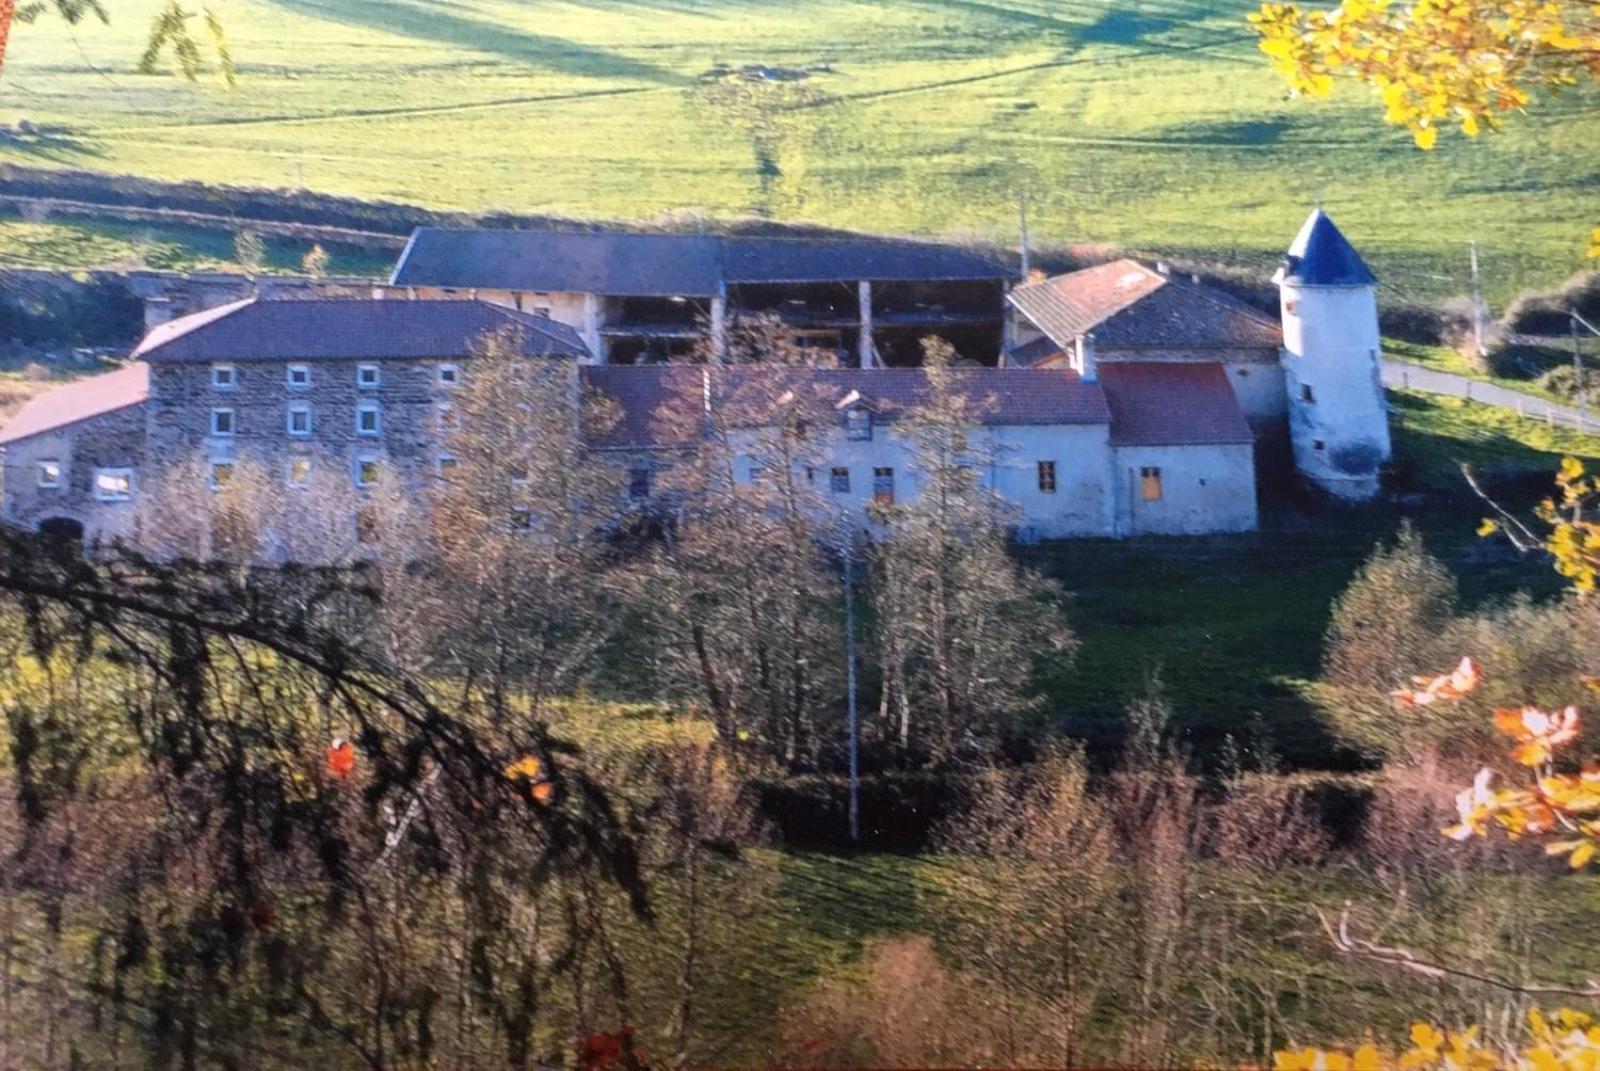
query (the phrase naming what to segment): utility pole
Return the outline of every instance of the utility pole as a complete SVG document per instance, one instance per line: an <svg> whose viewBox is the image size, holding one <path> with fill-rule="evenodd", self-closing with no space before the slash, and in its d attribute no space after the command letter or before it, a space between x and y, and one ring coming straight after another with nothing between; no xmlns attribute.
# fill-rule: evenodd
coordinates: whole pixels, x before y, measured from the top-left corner
<svg viewBox="0 0 1600 1071"><path fill-rule="evenodd" d="M1569 323L1574 369L1574 389L1578 397L1580 418L1580 430L1586 430L1588 422L1587 407L1587 392L1585 384L1578 330L1579 322L1578 314L1574 311L1569 312Z"/></svg>
<svg viewBox="0 0 1600 1071"><path fill-rule="evenodd" d="M853 593L854 536L845 522L845 536L842 541L845 609L845 633L847 684L848 761L849 780L848 817L851 844L860 844L859 801L859 736L855 642L855 613Z"/></svg>
<svg viewBox="0 0 1600 1071"><path fill-rule="evenodd" d="M1021 190L1018 196L1019 212L1020 270L1021 281L1026 284L1031 273L1030 240L1028 226L1028 196L1026 190Z"/></svg>
<svg viewBox="0 0 1600 1071"><path fill-rule="evenodd" d="M1477 242L1474 240L1469 242L1473 328L1475 351L1479 359L1486 356L1483 327L1484 311L1481 290Z"/></svg>

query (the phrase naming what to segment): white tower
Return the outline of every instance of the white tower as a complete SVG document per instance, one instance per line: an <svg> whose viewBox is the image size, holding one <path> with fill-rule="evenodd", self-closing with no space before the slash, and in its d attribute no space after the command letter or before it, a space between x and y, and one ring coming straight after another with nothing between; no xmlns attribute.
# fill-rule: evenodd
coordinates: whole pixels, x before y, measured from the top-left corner
<svg viewBox="0 0 1600 1071"><path fill-rule="evenodd" d="M1380 372L1381 354L1374 274L1320 207L1307 218L1274 277L1280 289L1285 375L1292 447L1296 466L1305 477L1340 498L1355 500L1370 498L1379 490L1378 467L1391 456L1391 444Z"/></svg>

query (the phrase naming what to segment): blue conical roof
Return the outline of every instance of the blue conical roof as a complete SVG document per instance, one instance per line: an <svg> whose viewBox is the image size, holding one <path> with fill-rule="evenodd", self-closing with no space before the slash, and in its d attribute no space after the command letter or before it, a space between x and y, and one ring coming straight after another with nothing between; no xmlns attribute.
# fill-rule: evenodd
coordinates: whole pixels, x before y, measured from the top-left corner
<svg viewBox="0 0 1600 1071"><path fill-rule="evenodd" d="M1310 214L1286 254L1275 278L1278 282L1288 281L1310 286L1359 286L1375 284L1376 278L1364 261L1326 213L1319 208Z"/></svg>

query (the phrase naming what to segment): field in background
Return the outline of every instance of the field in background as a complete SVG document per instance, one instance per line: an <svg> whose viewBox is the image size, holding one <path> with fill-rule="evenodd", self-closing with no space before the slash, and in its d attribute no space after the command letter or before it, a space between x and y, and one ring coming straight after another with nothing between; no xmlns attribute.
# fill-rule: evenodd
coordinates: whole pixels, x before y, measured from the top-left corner
<svg viewBox="0 0 1600 1071"><path fill-rule="evenodd" d="M133 71L156 0L115 4L112 25L68 29L50 18L17 29L0 90L0 123L26 117L33 132L0 137L0 160L247 185L290 186L463 209L495 208L633 220L685 211L725 218L752 214L891 232L1008 237L1015 233L1017 191L1028 191L1038 240L1111 242L1147 250L1189 253L1268 270L1311 204L1321 201L1374 260L1393 296L1448 295L1466 290L1466 241L1481 240L1488 292L1501 301L1523 285L1552 284L1579 267L1600 165L1591 152L1600 123L1578 93L1514 121L1505 136L1448 140L1432 155L1412 151L1405 134L1382 127L1374 101L1359 92L1326 107L1285 101L1243 22L1247 0L941 0L780 4L753 0L569 3L514 0L233 0L222 8L242 78L237 91ZM698 76L715 65L811 69L803 81L737 84L749 91L713 99ZM0 232L0 258L49 255L52 241L19 224ZM91 240L72 241L56 226L53 248L70 264L109 252Z"/></svg>

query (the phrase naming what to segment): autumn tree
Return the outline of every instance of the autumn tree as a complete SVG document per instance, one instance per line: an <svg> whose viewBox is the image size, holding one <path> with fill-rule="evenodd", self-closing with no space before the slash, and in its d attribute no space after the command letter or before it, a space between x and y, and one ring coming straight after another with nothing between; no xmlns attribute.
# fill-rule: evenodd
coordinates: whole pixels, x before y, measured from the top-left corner
<svg viewBox="0 0 1600 1071"><path fill-rule="evenodd" d="M790 375L784 356L800 359L780 329L769 324L735 333L735 354L776 356L778 362L684 368L658 418L657 438L684 446L658 476L659 494L675 505L666 540L652 567L651 600L664 649L663 672L696 691L726 740L751 739L786 763L815 762L824 743L819 724L836 707L842 669L839 581L825 554L842 529L816 484L826 438L837 419L820 387L807 375Z"/></svg>
<svg viewBox="0 0 1600 1071"><path fill-rule="evenodd" d="M185 9L180 0L164 0L151 25L139 63L140 73L151 74L159 70L163 56L170 56L173 67L184 77L196 81L205 68L201 47L189 25L196 15L201 19L215 55L217 73L230 88L236 83L237 71L220 18L210 5L203 6L198 13ZM0 0L0 70L4 63L14 22L28 24L45 14L53 14L73 26L92 16L104 24L110 21L110 14L103 0Z"/></svg>
<svg viewBox="0 0 1600 1071"><path fill-rule="evenodd" d="M1600 12L1583 0L1481 0L1390 2L1386 0L1346 0L1330 10L1308 10L1295 3L1267 2L1249 18L1261 37L1260 46L1295 94L1326 98L1338 80L1349 79L1375 88L1382 100L1386 122L1406 127L1420 148L1432 149L1442 129L1455 125L1469 137L1499 128L1504 119L1562 91L1600 79ZM1600 255L1600 230L1595 231L1593 255Z"/></svg>
<svg viewBox="0 0 1600 1071"><path fill-rule="evenodd" d="M983 410L993 400L973 397L963 386L963 371L948 367L954 353L946 343L932 342L925 355L926 397L894 420L893 434L907 445L910 494L874 508L875 519L883 528L871 547L872 594L881 680L880 718L885 735L904 752L919 751L942 760L992 741L1035 703L1034 671L1042 661L1071 655L1076 641L1062 614L1060 591L1044 577L1020 565L1010 554L1005 537L1006 504L983 483L984 474L1005 463L1004 451L982 424Z"/></svg>

